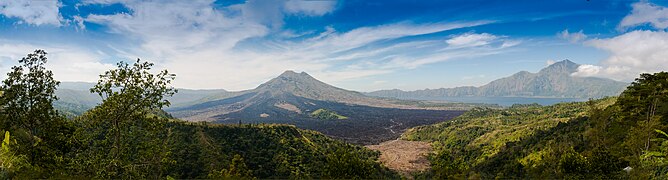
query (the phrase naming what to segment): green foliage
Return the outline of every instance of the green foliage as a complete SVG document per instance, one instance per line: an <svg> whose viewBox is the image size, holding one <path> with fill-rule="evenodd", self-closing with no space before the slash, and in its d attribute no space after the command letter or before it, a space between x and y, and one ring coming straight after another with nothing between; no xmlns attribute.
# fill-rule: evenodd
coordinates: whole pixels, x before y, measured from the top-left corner
<svg viewBox="0 0 668 180"><path fill-rule="evenodd" d="M624 162L618 157L612 157L604 152L592 150L582 151L591 142L583 137L582 133L588 128L587 118L575 118L587 116L590 105L595 106L602 106L609 105L615 102L614 97L585 103L563 103L550 106L528 105L518 105L505 109L475 108L461 116L450 121L434 125L418 127L408 131L403 135L403 139L414 140L431 141L437 153L431 157L433 169L425 174L420 175L439 179L448 178L503 178L538 178L545 177L578 178L612 177L623 168ZM607 166L602 167L592 161L603 161L604 157L609 158L611 162L604 162ZM584 171L588 176L576 176Z"/></svg>
<svg viewBox="0 0 668 180"><path fill-rule="evenodd" d="M0 129L5 129L14 133L18 145L13 148L18 155L25 155L31 167L24 174L26 178L43 178L60 173L55 169L61 169L65 161L64 156L71 149L68 140L71 136L72 126L53 108L52 104L57 98L54 93L59 82L53 79L53 73L44 67L47 62L47 53L43 50L37 50L18 61L19 65L13 67L0 87L1 94L0 99Z"/></svg>
<svg viewBox="0 0 668 180"><path fill-rule="evenodd" d="M17 144L16 141L11 139L9 131L5 131L4 140L2 141L2 145L0 149L0 179L7 179L11 178L15 176L18 171L19 173L22 169L29 168L31 166L27 160L27 157L24 155L18 154L14 152L14 149Z"/></svg>
<svg viewBox="0 0 668 180"><path fill-rule="evenodd" d="M234 157L228 168L220 170L221 171L214 171L208 175L208 178L213 179L231 179L229 178L238 179L248 179L252 177L252 171L248 169L243 159L240 155L236 154Z"/></svg>
<svg viewBox="0 0 668 180"><path fill-rule="evenodd" d="M77 141L82 143L73 163L75 171L77 175L99 178L158 178L163 176L165 166L172 162L168 156L166 140L171 130L165 127L167 119L151 115L153 111L169 105L169 101L163 100L165 96L172 96L175 92L174 88L168 86L176 76L164 70L157 74L151 74L149 71L154 64L137 60L132 66L122 62L118 63L117 69L111 70L100 76L100 80L90 91L100 95L103 99L102 103L76 120L77 125L81 126L76 133Z"/></svg>
<svg viewBox="0 0 668 180"><path fill-rule="evenodd" d="M654 178L659 179L664 179L668 178L668 135L663 131L659 130L655 130L661 137L653 139L654 142L658 142L659 144L658 149L644 153L640 158L640 162L643 167L647 169L652 169L655 171L650 175Z"/></svg>
<svg viewBox="0 0 668 180"><path fill-rule="evenodd" d="M265 179L301 179L324 178L349 178L378 179L395 178L399 176L376 162L379 155L378 152L332 139L318 132L298 129L293 126L283 125L211 125L204 123L191 123L179 121L172 121L168 126L174 130L169 139L172 156L177 163L170 166L168 170L170 176L177 178L214 178L232 176L238 172L244 176L245 168L239 168L245 165L251 173L250 177Z"/></svg>
<svg viewBox="0 0 668 180"><path fill-rule="evenodd" d="M52 106L53 101L57 99L54 94L59 82L53 79L53 74L50 70L46 70L44 66L47 61L46 52L42 50L35 50L35 52L19 60L20 65L12 67L12 71L7 74L8 78L4 80L1 88L4 94L0 97L0 101L3 106L4 112L8 119L13 120L2 122L2 128L22 128L28 130L31 135L36 135L39 129L57 116L56 112Z"/></svg>
<svg viewBox="0 0 668 180"><path fill-rule="evenodd" d="M336 119L341 120L348 119L348 117L341 115L333 111L326 109L321 109L323 108L313 111L310 115L311 117L319 119L327 120L331 120Z"/></svg>

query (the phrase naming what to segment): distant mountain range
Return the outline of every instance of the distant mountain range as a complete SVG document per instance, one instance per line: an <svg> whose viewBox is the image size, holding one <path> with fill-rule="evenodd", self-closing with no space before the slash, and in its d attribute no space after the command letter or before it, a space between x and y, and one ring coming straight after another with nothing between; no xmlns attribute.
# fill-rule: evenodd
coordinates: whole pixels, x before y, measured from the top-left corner
<svg viewBox="0 0 668 180"><path fill-rule="evenodd" d="M97 94L90 93L90 88L94 86L94 83L82 82L61 82L56 91L56 95L59 99L53 104L56 108L70 115L78 115L92 108L103 101ZM178 89L178 93L172 97L166 98L171 101L172 106L186 106L191 104L195 104L201 101L207 101L211 99L216 99L234 95L236 93L226 91L221 89L215 90L200 90Z"/></svg>
<svg viewBox="0 0 668 180"><path fill-rule="evenodd" d="M630 84L609 79L590 77L575 77L570 75L578 70L579 65L568 60L564 60L550 65L536 73L532 73L525 71L519 72L511 76L495 80L485 85L478 87L469 86L452 88L429 89L412 91L404 91L396 89L390 90L383 90L366 93L366 95L379 97L403 99L420 99L424 100L437 99L440 97L463 97L467 96L488 97L534 97L557 98L599 98L609 96L616 96Z"/></svg>

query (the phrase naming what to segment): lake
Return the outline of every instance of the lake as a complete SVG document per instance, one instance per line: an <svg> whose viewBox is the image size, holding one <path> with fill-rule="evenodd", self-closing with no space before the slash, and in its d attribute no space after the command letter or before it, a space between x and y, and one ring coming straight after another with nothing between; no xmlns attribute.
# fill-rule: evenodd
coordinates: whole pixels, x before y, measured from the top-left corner
<svg viewBox="0 0 668 180"><path fill-rule="evenodd" d="M437 97L439 98L418 99L421 100L433 100L453 102L473 103L477 103L496 104L503 106L510 106L514 104L528 104L537 103L541 105L551 105L563 102L583 102L589 100L585 98L540 98L518 97Z"/></svg>

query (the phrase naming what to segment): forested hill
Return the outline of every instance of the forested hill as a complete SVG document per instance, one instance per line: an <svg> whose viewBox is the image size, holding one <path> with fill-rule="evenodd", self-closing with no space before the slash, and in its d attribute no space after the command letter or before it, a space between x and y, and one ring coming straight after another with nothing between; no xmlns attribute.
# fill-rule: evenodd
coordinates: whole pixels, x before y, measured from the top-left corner
<svg viewBox="0 0 668 180"><path fill-rule="evenodd" d="M397 89L391 90L385 90L370 92L365 94L372 96L403 99L437 99L441 97L477 96L486 97L541 97L564 98L599 98L618 95L629 84L608 79L591 77L575 77L570 75L578 70L577 69L580 65L567 60L563 60L555 63L535 73L524 71L519 72L511 76L495 80L485 85L478 87L465 87L449 88L431 89L412 91L402 91Z"/></svg>
<svg viewBox="0 0 668 180"><path fill-rule="evenodd" d="M546 177L558 179L566 178L587 179L626 179L632 177L640 179L668 179L668 144L666 131L668 126L668 73L662 72L654 74L643 74L617 98L607 98L588 102L564 103L551 106L529 105L517 105L507 109L478 109L472 110L459 117L447 122L413 128L403 135L403 139L431 142L436 152L431 158L433 170L420 175L426 177L440 179L452 178L457 179L475 178L490 179L494 178L509 179L542 179Z"/></svg>
<svg viewBox="0 0 668 180"><path fill-rule="evenodd" d="M223 177L233 175L240 175L265 179L303 179L322 178L329 179L333 178L354 179L360 178L367 179L379 179L398 178L398 175L376 162L379 156L378 152L332 139L318 132L298 129L293 126L283 125L209 125L205 123L191 123L179 121L174 121L167 125L170 132L168 140L168 146L172 163L166 168L166 174L179 179Z"/></svg>
<svg viewBox="0 0 668 180"><path fill-rule="evenodd" d="M335 140L315 131L301 130L293 126L283 125L212 125L206 122L194 123L173 119L161 109L171 104L166 98L176 93L174 88L169 86L176 76L165 70L155 73L150 71L153 64L139 60L133 63L119 62L116 68L105 72L90 91L98 95L102 102L79 116L67 118L52 106L57 99L55 91L59 84L53 77L53 73L44 67L47 53L41 49L20 60L0 86L0 129L4 135L0 152L0 179L224 179L250 179L254 178L291 179L398 179L398 175L376 162L380 153L362 147Z"/></svg>

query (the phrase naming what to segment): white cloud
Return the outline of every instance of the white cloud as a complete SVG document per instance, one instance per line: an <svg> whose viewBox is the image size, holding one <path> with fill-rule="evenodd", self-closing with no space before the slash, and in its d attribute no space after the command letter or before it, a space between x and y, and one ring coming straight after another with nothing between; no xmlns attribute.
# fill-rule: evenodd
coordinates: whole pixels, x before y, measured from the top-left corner
<svg viewBox="0 0 668 180"><path fill-rule="evenodd" d="M586 39L587 37L583 32L583 30L581 30L577 32L572 33L570 32L566 29L558 33L557 34L559 38L567 40L572 43L576 43Z"/></svg>
<svg viewBox="0 0 668 180"><path fill-rule="evenodd" d="M639 30L632 31L616 37L605 39L596 39L588 41L584 44L591 46L610 52L610 56L601 62L599 66L589 65L584 65L573 75L580 76L594 76L603 77L626 81L630 81L637 77L640 73L650 73L668 70L668 40L668 32L658 31L652 31Z"/></svg>
<svg viewBox="0 0 668 180"><path fill-rule="evenodd" d="M60 26L63 20L59 13L59 1L53 0L39 0L35 1L23 0L2 0L0 3L0 14L10 18L16 18L20 19L19 23L23 23L35 25L51 25Z"/></svg>
<svg viewBox="0 0 668 180"><path fill-rule="evenodd" d="M28 44L4 41L0 41L0 73L0 79L6 78L6 72L10 72L10 67L18 64L18 60L37 49L45 49L48 53L47 57L48 61L46 65L47 69L52 70L54 74L54 79L61 81L78 81L95 82L104 71L114 68L114 65L101 62L100 60L104 58L107 55L101 54L88 53L88 51L65 45L42 45Z"/></svg>
<svg viewBox="0 0 668 180"><path fill-rule="evenodd" d="M328 1L285 1L284 5L262 1L248 1L244 4L233 5L222 9L212 7L212 1L165 1L157 2L104 0L100 2L92 1L85 3L123 3L133 13L123 13L108 15L92 15L83 18L85 22L106 25L112 33L122 34L136 41L138 47L133 52L121 52L127 56L133 56L157 62L158 68L165 68L178 75L174 86L188 88L224 88L230 90L240 90L252 88L288 69L306 72L326 82L338 82L389 73L401 69L413 68L455 58L465 58L499 53L503 49L515 46L520 42L506 40L490 34L482 34L495 39L484 39L490 45L452 50L443 41L421 40L385 44L386 40L390 40L492 23L491 21L449 22L418 24L410 22L401 22L376 26L358 28L342 32L330 27L325 27L323 32L299 33L273 29L282 25L283 17L289 15L316 16L334 12L335 3ZM297 40L286 40L282 38L296 36L311 38ZM268 35L273 33L284 33L278 37Z"/></svg>
<svg viewBox="0 0 668 180"><path fill-rule="evenodd" d="M595 76L599 74L603 68L600 66L593 65L587 64L582 64L584 65L580 65L577 69L577 71L570 75L574 76L585 77L591 76Z"/></svg>
<svg viewBox="0 0 668 180"><path fill-rule="evenodd" d="M548 66L553 64L557 62L551 59L550 59L546 61L546 65Z"/></svg>
<svg viewBox="0 0 668 180"><path fill-rule="evenodd" d="M339 49L337 52L348 50L372 43L380 40L393 39L401 37L412 36L426 34L461 28L481 25L491 23L491 21L473 21L475 22L452 23L417 24L415 24L408 22L403 22L378 26L357 28L345 33L324 32L328 34L310 40L308 43L312 43L308 49L319 49L324 48L329 49L334 48Z"/></svg>
<svg viewBox="0 0 668 180"><path fill-rule="evenodd" d="M243 4L235 5L230 8L239 11L242 15L244 19L266 25L274 29L278 29L282 27L284 23L284 17L290 15L313 16L321 16L330 13L334 11L337 3L335 0L327 1L324 0L320 1L292 0L271 1L267 0L249 0Z"/></svg>
<svg viewBox="0 0 668 180"><path fill-rule="evenodd" d="M240 41L252 37L264 36L268 30L263 26L253 22L247 22L240 18L225 17L222 13L214 9L211 5L212 1L190 1L152 2L138 1L124 4L134 13L130 14L122 13L110 15L89 15L85 21L107 25L115 33L128 34L143 41L141 47L151 56L159 59L163 59L179 52L190 53L203 49L214 47L221 49L228 49L233 47Z"/></svg>
<svg viewBox="0 0 668 180"><path fill-rule="evenodd" d="M662 29L668 28L668 8L656 5L646 2L639 2L632 5L633 11L622 19L618 27L622 29L649 24L659 31L645 30L634 30L615 37L603 39L595 39L584 42L587 45L610 52L610 56L596 65L583 65L579 67L577 72L573 73L574 76L592 76L610 78L623 81L631 81L641 73L651 73L668 70L668 38L668 32L663 31Z"/></svg>
<svg viewBox="0 0 668 180"><path fill-rule="evenodd" d="M636 26L648 24L657 29L664 29L668 28L668 8L656 5L646 2L638 2L631 5L633 9L631 13L623 18L619 25L619 28L622 29L631 27Z"/></svg>
<svg viewBox="0 0 668 180"><path fill-rule="evenodd" d="M486 33L477 34L473 33L464 33L466 34L459 35L445 41L450 45L456 47L470 47L487 45L491 43L492 41L497 39L499 37Z"/></svg>
<svg viewBox="0 0 668 180"><path fill-rule="evenodd" d="M337 2L334 0L322 0L318 1L308 0L290 0L285 3L285 8L287 13L302 14L312 16L320 16L329 13L333 11L335 7Z"/></svg>

